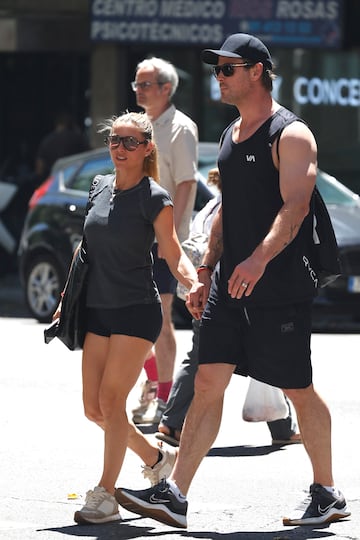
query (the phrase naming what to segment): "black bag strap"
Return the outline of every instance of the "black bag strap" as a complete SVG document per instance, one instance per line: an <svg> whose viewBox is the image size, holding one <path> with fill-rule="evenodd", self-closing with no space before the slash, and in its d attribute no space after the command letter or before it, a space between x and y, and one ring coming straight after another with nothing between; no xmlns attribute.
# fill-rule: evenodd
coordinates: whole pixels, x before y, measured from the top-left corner
<svg viewBox="0 0 360 540"><path fill-rule="evenodd" d="M86 216L93 203L93 199L101 193L109 184L109 177L113 178L113 175L97 175L93 179L89 189L88 199L85 211L85 216Z"/></svg>
<svg viewBox="0 0 360 540"><path fill-rule="evenodd" d="M90 186L89 191L87 203L85 208L85 212L84 216L86 217L91 207L92 207L94 198L102 192L109 184L109 177L114 175L98 175L93 178ZM83 229L82 248L84 260L86 258L87 247L86 242L86 237Z"/></svg>
<svg viewBox="0 0 360 540"><path fill-rule="evenodd" d="M315 185L311 201L311 205L314 217L313 228L313 254L315 270L318 275L319 283L320 287L324 287L332 282L340 276L342 272L337 241L331 219L324 201L317 187Z"/></svg>
<svg viewBox="0 0 360 540"><path fill-rule="evenodd" d="M300 121L306 124L306 122L297 116L291 111L281 106L274 114L272 117L268 118L266 122L269 126L268 136L271 143L277 138L276 149L278 159L279 157L279 152L278 148L279 140L283 131L287 126L296 121ZM220 149L222 145L226 134L230 129L232 129L235 123L240 120L241 116L238 116L224 129L220 137L219 144ZM281 127L278 127L280 123L281 123Z"/></svg>
<svg viewBox="0 0 360 540"><path fill-rule="evenodd" d="M313 217L313 262L314 268L318 276L320 287L324 287L338 278L341 274L341 266L337 241L329 213L324 200L316 185L315 184L310 203L310 207ZM296 120L303 121L295 116L295 120L290 119L277 133L276 148L276 153L280 164L279 143L282 133L285 128Z"/></svg>

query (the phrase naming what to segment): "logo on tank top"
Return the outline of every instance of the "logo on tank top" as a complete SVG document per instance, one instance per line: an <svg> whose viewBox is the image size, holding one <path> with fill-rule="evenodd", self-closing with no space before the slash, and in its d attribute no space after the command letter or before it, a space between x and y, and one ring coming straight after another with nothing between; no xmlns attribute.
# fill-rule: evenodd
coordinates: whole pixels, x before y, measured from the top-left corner
<svg viewBox="0 0 360 540"><path fill-rule="evenodd" d="M246 161L249 162L255 162L256 160L255 155L248 155L247 153L246 157Z"/></svg>

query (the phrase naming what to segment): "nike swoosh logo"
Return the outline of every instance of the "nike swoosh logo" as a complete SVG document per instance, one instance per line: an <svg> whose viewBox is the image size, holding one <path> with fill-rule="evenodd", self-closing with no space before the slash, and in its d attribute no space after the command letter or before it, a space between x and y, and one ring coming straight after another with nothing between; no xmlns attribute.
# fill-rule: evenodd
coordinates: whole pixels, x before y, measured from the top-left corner
<svg viewBox="0 0 360 540"><path fill-rule="evenodd" d="M153 494L152 494L149 499L150 502L155 504L160 503L167 503L171 501L168 499L164 499L158 498Z"/></svg>
<svg viewBox="0 0 360 540"><path fill-rule="evenodd" d="M328 507L322 508L319 504L318 506L318 510L319 514L323 515L329 511L330 509L336 505L337 501L334 501L334 502L327 506Z"/></svg>

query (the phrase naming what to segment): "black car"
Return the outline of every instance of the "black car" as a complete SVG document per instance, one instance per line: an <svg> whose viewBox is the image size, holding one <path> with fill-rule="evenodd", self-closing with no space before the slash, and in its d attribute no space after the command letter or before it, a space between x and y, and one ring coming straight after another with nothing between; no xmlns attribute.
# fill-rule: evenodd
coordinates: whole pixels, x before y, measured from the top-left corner
<svg viewBox="0 0 360 540"><path fill-rule="evenodd" d="M81 238L85 205L90 182L96 174L105 174L111 172L113 168L107 149L103 148L58 160L53 168L51 177L36 190L31 200L20 242L19 253L20 276L25 292L26 302L33 316L41 322L48 322L58 303L59 295L64 283L73 251ZM333 177L319 170L317 178L317 185L325 201L331 217L339 247L343 273L337 280L321 290L314 303L314 317L318 322L329 315L346 316L356 321L360 320L360 197ZM215 166L218 147L217 143L200 143L199 154L199 164L200 178L194 212L200 210L215 193L210 190L205 181L208 170ZM174 322L177 327L191 327L190 315L180 299L174 298Z"/></svg>
<svg viewBox="0 0 360 540"><path fill-rule="evenodd" d="M20 278L25 291L26 303L32 315L40 322L49 322L59 302L60 293L63 288L74 249L81 239L84 215L90 184L95 175L112 173L114 168L107 148L95 150L60 159L55 163L50 176L34 193L29 203L29 207L19 245L19 264ZM199 177L194 212L199 211L215 193L207 186L206 179L200 172L206 173L215 160L217 144L201 142L199 146ZM183 319L183 313L175 316L179 321Z"/></svg>

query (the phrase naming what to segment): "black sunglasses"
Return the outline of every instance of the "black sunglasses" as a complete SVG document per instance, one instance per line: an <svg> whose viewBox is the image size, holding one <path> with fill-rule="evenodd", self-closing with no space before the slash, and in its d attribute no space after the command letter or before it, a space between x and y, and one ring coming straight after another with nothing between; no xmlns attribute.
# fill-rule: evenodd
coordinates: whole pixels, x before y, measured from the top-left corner
<svg viewBox="0 0 360 540"><path fill-rule="evenodd" d="M225 64L213 66L213 73L215 77L218 77L221 72L222 72L225 77L232 77L235 71L234 67L250 67L254 65L255 64L249 63L225 63Z"/></svg>
<svg viewBox="0 0 360 540"><path fill-rule="evenodd" d="M118 135L109 135L104 138L104 143L108 146L114 148L118 148L121 143L122 143L125 149L129 151L135 151L139 145L148 143L148 140L140 141L132 136L128 136L122 137Z"/></svg>

